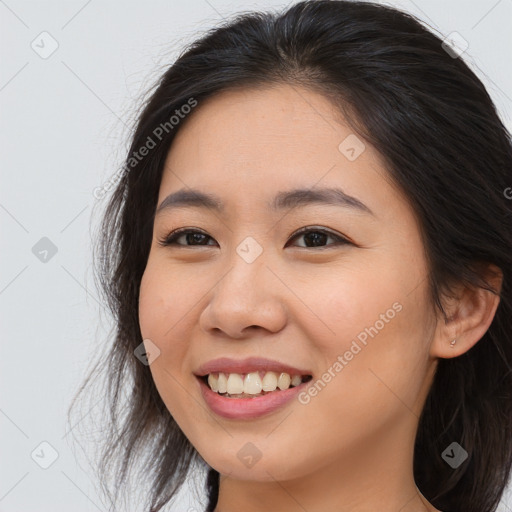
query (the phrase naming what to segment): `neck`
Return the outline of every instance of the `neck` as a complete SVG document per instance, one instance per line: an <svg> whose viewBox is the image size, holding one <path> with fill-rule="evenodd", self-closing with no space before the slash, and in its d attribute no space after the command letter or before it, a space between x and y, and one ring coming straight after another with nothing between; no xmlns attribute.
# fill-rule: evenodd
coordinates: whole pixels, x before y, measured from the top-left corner
<svg viewBox="0 0 512 512"><path fill-rule="evenodd" d="M386 439L381 432L371 441L365 439L349 453L331 454L320 454L315 470L292 478L282 479L277 474L278 470L260 469L264 481L246 480L239 480L231 476L220 475L219 498L215 512L233 512L241 510L245 512L259 512L277 509L281 512L300 512L318 510L325 512L366 512L373 509L383 512L439 512L421 494L415 484L413 476L413 455L415 431L409 423L400 431L393 430L393 440ZM328 458L333 462L327 465L321 463ZM408 449L404 451L405 439Z"/></svg>

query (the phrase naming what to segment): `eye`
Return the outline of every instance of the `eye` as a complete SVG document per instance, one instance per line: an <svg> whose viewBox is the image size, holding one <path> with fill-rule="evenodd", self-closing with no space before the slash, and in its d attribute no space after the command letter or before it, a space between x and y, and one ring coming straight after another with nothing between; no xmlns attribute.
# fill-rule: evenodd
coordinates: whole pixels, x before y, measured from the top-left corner
<svg viewBox="0 0 512 512"><path fill-rule="evenodd" d="M307 248L322 247L345 245L354 245L348 239L321 228L306 227L293 234L290 240L300 237L304 238L306 244L311 244L311 246L305 245L299 245L299 247ZM181 228L171 233L158 241L161 246L192 246L196 245L203 246L208 246L207 239L214 240L214 239L202 231L186 228ZM326 245L321 245L329 238L334 239L336 243ZM177 243L183 236L186 241L186 244Z"/></svg>
<svg viewBox="0 0 512 512"><path fill-rule="evenodd" d="M312 246L298 246L306 248L346 245L352 245L352 243L346 238L321 228L306 227L301 229L292 236L290 240L292 240L298 237L302 237L308 243L312 244ZM337 242L326 246L321 244L329 238L333 239Z"/></svg>
<svg viewBox="0 0 512 512"><path fill-rule="evenodd" d="M182 228L172 232L168 235L162 239L157 240L161 246L168 246L172 245L183 246L184 244L175 243L177 240L185 236L185 240L192 243L192 245L208 245L201 242L209 238L213 240L210 236L206 234L201 231L187 228Z"/></svg>

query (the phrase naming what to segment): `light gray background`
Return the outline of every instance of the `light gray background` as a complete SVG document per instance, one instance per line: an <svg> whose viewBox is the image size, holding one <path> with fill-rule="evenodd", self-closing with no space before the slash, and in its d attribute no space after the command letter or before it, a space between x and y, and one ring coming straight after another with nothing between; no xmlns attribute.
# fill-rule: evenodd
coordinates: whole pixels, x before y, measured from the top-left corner
<svg viewBox="0 0 512 512"><path fill-rule="evenodd" d="M66 422L67 408L110 324L107 315L100 316L101 309L92 278L91 229L99 206L91 191L106 182L122 162L132 113L142 92L149 86L187 41L236 11L286 6L286 2L270 1L184 0L141 2L87 0L73 1L42 1L0 0L0 125L2 185L0 189L1 252L0 303L2 310L2 339L0 417L1 441L0 512L91 511L106 510L94 488L94 476L78 463ZM512 0L449 1L445 0L406 0L387 2L419 16L444 35L457 31L470 43L464 57L487 86L507 126L511 129L512 89ZM57 254L42 263L31 249L43 237L48 237L57 248ZM30 457L35 448L40 461L49 460L50 451L39 444L45 441L53 445L59 456L48 469L43 469ZM51 41L38 35L47 30L60 46L45 60L31 48L31 42L48 52ZM171 508L181 512L197 504L185 488L179 504ZM499 512L512 511L512 498L500 505Z"/></svg>

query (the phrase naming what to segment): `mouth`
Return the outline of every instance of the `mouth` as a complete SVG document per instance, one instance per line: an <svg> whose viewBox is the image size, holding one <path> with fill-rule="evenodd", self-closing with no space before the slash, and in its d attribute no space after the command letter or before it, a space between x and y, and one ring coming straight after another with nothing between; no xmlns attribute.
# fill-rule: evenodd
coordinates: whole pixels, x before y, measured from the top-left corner
<svg viewBox="0 0 512 512"><path fill-rule="evenodd" d="M252 420L269 415L282 409L292 402L314 377L309 369L295 367L270 359L255 357L250 357L243 360L237 360L229 358L221 358L210 361L200 366L194 373L199 385L199 390L206 404L215 414L230 420Z"/></svg>
<svg viewBox="0 0 512 512"><path fill-rule="evenodd" d="M261 370L247 373L212 372L203 376L197 376L210 390L225 398L238 399L252 399L270 394L274 394L292 388L297 387L304 383L308 382L312 379L312 375L308 374L303 375L295 373L268 371Z"/></svg>

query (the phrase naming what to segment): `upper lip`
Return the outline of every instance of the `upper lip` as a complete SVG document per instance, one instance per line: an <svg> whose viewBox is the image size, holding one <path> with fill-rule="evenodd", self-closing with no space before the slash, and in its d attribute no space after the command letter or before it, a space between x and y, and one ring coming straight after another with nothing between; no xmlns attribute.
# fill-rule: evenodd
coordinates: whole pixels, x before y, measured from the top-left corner
<svg viewBox="0 0 512 512"><path fill-rule="evenodd" d="M257 357L250 357L242 360L238 360L224 357L211 360L199 366L195 372L196 375L202 377L211 373L234 373L245 374L250 372L263 370L267 371L284 372L293 375L312 375L309 370L302 369L273 360Z"/></svg>

